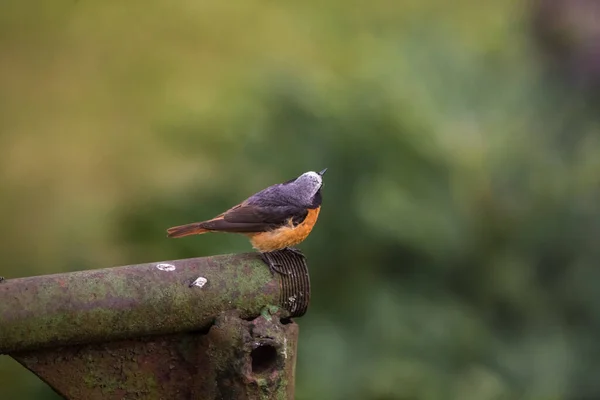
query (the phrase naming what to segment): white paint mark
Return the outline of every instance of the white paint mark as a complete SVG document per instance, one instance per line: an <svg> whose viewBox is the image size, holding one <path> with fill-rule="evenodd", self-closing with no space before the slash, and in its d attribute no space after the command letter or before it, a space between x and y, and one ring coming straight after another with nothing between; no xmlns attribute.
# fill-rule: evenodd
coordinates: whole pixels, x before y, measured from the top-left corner
<svg viewBox="0 0 600 400"><path fill-rule="evenodd" d="M162 263L157 265L156 264L156 268L163 271L173 271L177 268L175 266L171 264Z"/></svg>
<svg viewBox="0 0 600 400"><path fill-rule="evenodd" d="M290 303L294 303L296 300L296 295L292 295L294 296L290 296L288 299L288 300Z"/></svg>
<svg viewBox="0 0 600 400"><path fill-rule="evenodd" d="M287 359L287 337L285 336L284 335L283 352L284 358Z"/></svg>
<svg viewBox="0 0 600 400"><path fill-rule="evenodd" d="M202 277L198 277L190 286L196 286L201 288L206 284L208 280L206 278Z"/></svg>

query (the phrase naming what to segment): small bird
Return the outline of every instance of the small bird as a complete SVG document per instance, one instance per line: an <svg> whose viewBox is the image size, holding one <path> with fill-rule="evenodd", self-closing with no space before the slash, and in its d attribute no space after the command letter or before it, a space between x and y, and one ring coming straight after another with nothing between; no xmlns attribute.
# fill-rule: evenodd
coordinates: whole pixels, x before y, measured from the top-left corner
<svg viewBox="0 0 600 400"><path fill-rule="evenodd" d="M243 234L248 237L254 249L260 252L262 258L270 268L271 272L275 271L284 274L271 259L270 253L281 250L286 250L304 256L299 250L293 247L305 240L312 230L318 218L322 202L321 189L323 185L323 176L327 170L327 167L318 173L312 171L306 172L296 178L283 183L273 185L253 195L237 205L209 220L174 227L167 229L168 237L176 238L185 236L210 232L223 232Z"/></svg>

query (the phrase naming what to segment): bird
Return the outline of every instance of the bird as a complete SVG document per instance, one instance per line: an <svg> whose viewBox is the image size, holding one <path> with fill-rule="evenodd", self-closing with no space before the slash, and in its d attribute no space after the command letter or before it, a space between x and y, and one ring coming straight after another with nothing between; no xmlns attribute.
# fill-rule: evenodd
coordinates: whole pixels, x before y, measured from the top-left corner
<svg viewBox="0 0 600 400"><path fill-rule="evenodd" d="M167 237L176 238L213 232L221 232L242 234L248 237L254 249L260 253L262 259L269 267L271 273L277 272L281 274L285 274L272 259L272 253L279 251L289 251L304 257L301 251L293 247L305 240L311 232L316 223L320 213L322 201L323 176L327 170L326 168L319 172L308 171L291 180L270 186L252 195L245 200L213 218L203 221L167 228Z"/></svg>

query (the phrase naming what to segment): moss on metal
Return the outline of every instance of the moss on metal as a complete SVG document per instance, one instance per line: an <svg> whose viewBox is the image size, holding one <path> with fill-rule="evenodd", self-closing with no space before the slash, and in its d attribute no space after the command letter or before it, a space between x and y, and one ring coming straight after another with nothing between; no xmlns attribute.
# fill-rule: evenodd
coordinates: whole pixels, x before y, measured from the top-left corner
<svg viewBox="0 0 600 400"><path fill-rule="evenodd" d="M238 310L242 319L257 316L266 304L278 304L280 296L281 283L277 275L273 276L256 254L242 254L190 259L53 275L7 280L0 287L0 353L57 345L104 341L144 335L206 329L220 312L233 309ZM203 287L190 286L191 282L201 276L208 280Z"/></svg>

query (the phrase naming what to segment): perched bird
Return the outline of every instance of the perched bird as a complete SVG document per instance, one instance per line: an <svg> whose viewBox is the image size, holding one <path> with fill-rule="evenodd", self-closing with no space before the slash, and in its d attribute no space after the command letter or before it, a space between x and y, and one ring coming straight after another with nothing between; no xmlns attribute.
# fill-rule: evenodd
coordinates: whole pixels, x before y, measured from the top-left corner
<svg viewBox="0 0 600 400"><path fill-rule="evenodd" d="M272 260L270 253L284 249L302 255L300 251L292 247L305 240L312 230L318 218L322 201L321 189L323 185L323 176L327 168L317 173L312 171L306 172L296 178L283 183L273 185L257 193L223 213L209 220L174 227L167 229L168 237L174 238L210 232L223 232L243 234L249 238L253 248L259 251L263 259L269 266L271 272L275 271L283 273Z"/></svg>

